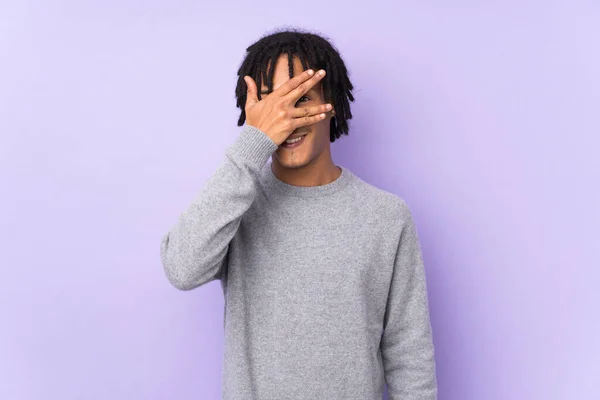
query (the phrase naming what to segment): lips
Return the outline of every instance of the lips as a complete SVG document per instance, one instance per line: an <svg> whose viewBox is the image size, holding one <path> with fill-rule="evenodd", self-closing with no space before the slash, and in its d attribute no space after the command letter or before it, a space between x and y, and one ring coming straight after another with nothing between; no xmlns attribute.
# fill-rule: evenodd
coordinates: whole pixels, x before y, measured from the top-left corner
<svg viewBox="0 0 600 400"><path fill-rule="evenodd" d="M298 137L305 136L309 134L311 132L305 131L295 131L294 133L293 131L291 135L286 138L288 139L295 139Z"/></svg>
<svg viewBox="0 0 600 400"><path fill-rule="evenodd" d="M288 137L281 145L282 148L294 148L301 145L304 141L304 139L307 134L302 134L304 135L297 135ZM291 140L292 139L299 139L297 140L296 140L292 143L288 143L287 140Z"/></svg>
<svg viewBox="0 0 600 400"><path fill-rule="evenodd" d="M305 134L301 134L293 136L289 136L286 140L293 139L307 135L309 133L303 133Z"/></svg>

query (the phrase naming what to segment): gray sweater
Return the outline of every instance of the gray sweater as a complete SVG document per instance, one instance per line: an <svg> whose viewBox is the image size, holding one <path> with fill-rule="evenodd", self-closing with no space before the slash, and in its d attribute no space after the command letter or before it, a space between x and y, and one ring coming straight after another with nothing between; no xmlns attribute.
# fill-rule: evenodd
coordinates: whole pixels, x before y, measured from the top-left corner
<svg viewBox="0 0 600 400"><path fill-rule="evenodd" d="M268 162L277 145L261 130L245 125L236 141L227 149L225 160L161 242L161 257L168 280L181 291L193 289L216 279L220 280L225 300L225 343L222 376L222 400L378 400L382 398L384 379L388 386L390 400L436 400L437 388L433 347L423 260L416 229L406 202L399 197L367 183L341 165L342 173L334 182L319 186L304 187L287 184L274 175Z"/></svg>

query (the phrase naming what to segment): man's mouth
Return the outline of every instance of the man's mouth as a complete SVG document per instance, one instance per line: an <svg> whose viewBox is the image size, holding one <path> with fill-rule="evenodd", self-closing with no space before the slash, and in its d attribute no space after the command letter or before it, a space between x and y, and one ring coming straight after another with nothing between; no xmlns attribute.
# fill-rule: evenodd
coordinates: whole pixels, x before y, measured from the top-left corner
<svg viewBox="0 0 600 400"><path fill-rule="evenodd" d="M281 147L288 149L291 148L295 148L299 146L304 142L305 138L308 133L304 133L291 138L289 138L281 144Z"/></svg>

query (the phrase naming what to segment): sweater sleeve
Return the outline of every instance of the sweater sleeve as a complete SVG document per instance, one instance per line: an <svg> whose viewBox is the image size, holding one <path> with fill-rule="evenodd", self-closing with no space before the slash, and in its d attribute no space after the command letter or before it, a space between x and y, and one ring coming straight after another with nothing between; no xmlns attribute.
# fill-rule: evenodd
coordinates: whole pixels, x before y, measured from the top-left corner
<svg viewBox="0 0 600 400"><path fill-rule="evenodd" d="M381 349L385 375L390 400L435 400L437 396L437 386L432 335L429 313L424 265L417 231L410 210L403 201L401 216L402 226L386 307L381 345Z"/></svg>
<svg viewBox="0 0 600 400"><path fill-rule="evenodd" d="M221 279L227 266L227 257L229 246L240 224L243 215L250 207L255 197L259 172L271 155L278 147L276 143L262 131L250 125L245 125L235 142L227 149L224 162L208 180L198 195L181 215L175 225L162 238L160 255L166 276L173 286L181 290L190 290L216 279Z"/></svg>

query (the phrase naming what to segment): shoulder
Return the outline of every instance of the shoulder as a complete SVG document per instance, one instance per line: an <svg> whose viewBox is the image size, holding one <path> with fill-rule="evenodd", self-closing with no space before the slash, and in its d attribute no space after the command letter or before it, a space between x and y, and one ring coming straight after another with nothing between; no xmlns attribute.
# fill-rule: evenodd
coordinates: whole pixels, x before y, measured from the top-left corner
<svg viewBox="0 0 600 400"><path fill-rule="evenodd" d="M353 183L354 189L355 204L366 211L368 215L375 217L386 219L393 225L400 229L407 223L412 222L412 217L410 207L404 198L399 195L378 187L354 175Z"/></svg>

